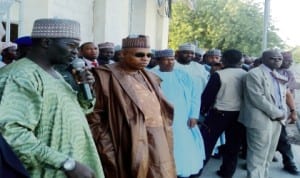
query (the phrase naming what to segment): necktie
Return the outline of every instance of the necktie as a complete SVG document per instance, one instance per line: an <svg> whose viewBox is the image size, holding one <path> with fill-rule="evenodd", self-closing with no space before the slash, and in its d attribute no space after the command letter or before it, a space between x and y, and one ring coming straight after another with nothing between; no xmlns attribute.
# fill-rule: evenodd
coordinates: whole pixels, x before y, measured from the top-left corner
<svg viewBox="0 0 300 178"><path fill-rule="evenodd" d="M270 75L280 83L282 84L286 84L288 81L287 77L284 76L277 73L273 71L269 73L272 74Z"/></svg>
<svg viewBox="0 0 300 178"><path fill-rule="evenodd" d="M288 81L286 77L279 74L273 71L269 73L271 74L271 75L275 80L276 86L273 87L275 87L274 89L275 99L276 105L279 107L277 108L282 108L282 102L281 93L280 84L286 84Z"/></svg>
<svg viewBox="0 0 300 178"><path fill-rule="evenodd" d="M90 63L94 66L92 67L97 67L98 66L98 62L95 60Z"/></svg>

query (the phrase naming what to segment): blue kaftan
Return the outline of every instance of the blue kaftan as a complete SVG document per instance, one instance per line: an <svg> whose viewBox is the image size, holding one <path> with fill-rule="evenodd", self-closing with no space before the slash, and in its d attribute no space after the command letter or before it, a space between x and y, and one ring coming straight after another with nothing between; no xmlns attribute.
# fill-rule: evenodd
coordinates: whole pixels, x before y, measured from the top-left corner
<svg viewBox="0 0 300 178"><path fill-rule="evenodd" d="M174 146L174 154L176 166L176 171L178 176L184 177L189 176L193 174L197 174L203 166L203 161L205 158L205 153L203 140L200 131L198 127L189 128L187 124L189 118L198 118L198 114L192 115L194 108L200 108L200 106L193 106L192 99L194 91L193 90L193 83L189 75L183 71L175 69L171 72L162 72L157 69L152 69L163 81L161 85L162 90L168 101L172 103L174 107L174 120L173 124Z"/></svg>
<svg viewBox="0 0 300 178"><path fill-rule="evenodd" d="M197 106L201 106L201 95L205 88L209 78L209 72L207 72L204 66L196 62L192 61L187 65L185 65L181 64L176 61L175 64L174 69L177 69L182 70L189 74L191 77L194 84L194 90L198 92L194 92L193 101L195 103L194 105L193 114L198 114L197 118L199 117L200 109L201 108Z"/></svg>

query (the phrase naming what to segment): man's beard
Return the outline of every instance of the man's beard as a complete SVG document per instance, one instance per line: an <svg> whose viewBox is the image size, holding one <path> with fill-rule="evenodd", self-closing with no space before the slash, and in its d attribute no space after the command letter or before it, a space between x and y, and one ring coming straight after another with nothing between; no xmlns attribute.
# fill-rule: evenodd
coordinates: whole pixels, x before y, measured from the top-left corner
<svg viewBox="0 0 300 178"><path fill-rule="evenodd" d="M179 58L178 61L179 63L184 64L189 64L192 60L192 58L184 58L186 59L182 58Z"/></svg>
<svg viewBox="0 0 300 178"><path fill-rule="evenodd" d="M99 56L98 59L98 60L103 61L107 61L112 60L112 58L103 56Z"/></svg>

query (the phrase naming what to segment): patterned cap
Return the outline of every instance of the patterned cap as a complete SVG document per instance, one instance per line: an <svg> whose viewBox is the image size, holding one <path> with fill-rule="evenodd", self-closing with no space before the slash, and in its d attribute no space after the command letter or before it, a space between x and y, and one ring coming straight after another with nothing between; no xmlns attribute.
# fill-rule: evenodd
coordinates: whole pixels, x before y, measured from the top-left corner
<svg viewBox="0 0 300 178"><path fill-rule="evenodd" d="M292 53L290 51L286 51L281 53L283 57L283 60L289 61L293 61Z"/></svg>
<svg viewBox="0 0 300 178"><path fill-rule="evenodd" d="M223 56L221 54L221 50L217 49L212 49L206 52L207 57L208 56Z"/></svg>
<svg viewBox="0 0 300 178"><path fill-rule="evenodd" d="M37 19L39 20L35 20L33 27L31 38L72 38L81 40L80 39L80 26L79 22L73 20L65 19Z"/></svg>
<svg viewBox="0 0 300 178"><path fill-rule="evenodd" d="M155 52L155 56L156 58L167 57L174 57L174 51L171 49L166 49L164 50L158 50Z"/></svg>
<svg viewBox="0 0 300 178"><path fill-rule="evenodd" d="M5 49L9 48L10 47L16 47L17 49L17 44L12 42L0 42L0 53Z"/></svg>
<svg viewBox="0 0 300 178"><path fill-rule="evenodd" d="M191 43L183 43L185 44L181 44L179 47L179 51L194 51L195 53L195 45Z"/></svg>
<svg viewBox="0 0 300 178"><path fill-rule="evenodd" d="M109 42L106 42L98 44L98 48L101 49L107 48L114 49L114 43Z"/></svg>
<svg viewBox="0 0 300 178"><path fill-rule="evenodd" d="M123 50L125 48L150 48L150 43L149 36L141 35L129 35L129 36L123 39L122 42L122 46Z"/></svg>
<svg viewBox="0 0 300 178"><path fill-rule="evenodd" d="M197 54L201 55L201 56L205 53L204 50L200 49L201 48L196 47L195 52Z"/></svg>

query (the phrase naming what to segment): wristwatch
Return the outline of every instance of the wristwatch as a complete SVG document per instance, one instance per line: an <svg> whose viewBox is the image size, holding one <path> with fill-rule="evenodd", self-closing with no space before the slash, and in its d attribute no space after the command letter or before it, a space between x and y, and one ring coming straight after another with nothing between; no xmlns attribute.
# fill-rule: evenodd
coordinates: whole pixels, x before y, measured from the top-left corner
<svg viewBox="0 0 300 178"><path fill-rule="evenodd" d="M76 165L76 164L75 160L71 158L67 158L63 163L62 165L62 169L65 171L70 171L74 170L74 169Z"/></svg>

